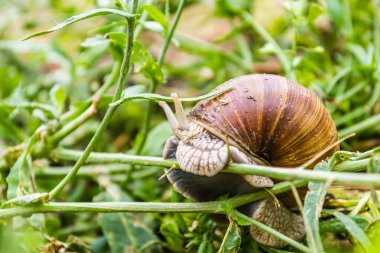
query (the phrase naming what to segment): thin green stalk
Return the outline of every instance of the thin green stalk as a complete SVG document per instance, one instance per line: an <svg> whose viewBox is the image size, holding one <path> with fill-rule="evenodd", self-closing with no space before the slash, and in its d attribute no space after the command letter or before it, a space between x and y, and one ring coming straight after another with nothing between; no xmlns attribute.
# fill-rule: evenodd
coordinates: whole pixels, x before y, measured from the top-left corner
<svg viewBox="0 0 380 253"><path fill-rule="evenodd" d="M279 194L290 190L290 183L283 182L275 185L270 191L270 194L267 190L263 190L249 194L241 195L224 200L218 201L187 203L159 202L77 202L52 202L30 207L27 206L23 207L22 206L3 209L0 209L0 219L4 219L22 215L30 215L34 213L64 213L87 212L99 212L103 213L120 212L131 212L146 213L150 212L169 213L226 213L227 211L220 208L222 206L227 206L234 208L271 196L271 194ZM293 184L297 187L301 187L307 185L307 181L298 181Z"/></svg>
<svg viewBox="0 0 380 253"><path fill-rule="evenodd" d="M183 34L177 31L174 37L179 41L179 48L188 52L192 54L205 55L215 55L215 57L221 57L223 61L224 59L232 63L243 69L247 72L252 72L252 66L246 65L239 55L233 52L227 51L216 45L200 39L192 37L187 34Z"/></svg>
<svg viewBox="0 0 380 253"><path fill-rule="evenodd" d="M90 106L93 101L98 101L109 89L117 80L120 72L121 62L120 60L116 60L114 64L111 72L104 83L101 88L96 91L93 96L86 101L86 106L85 106L78 108L71 109L65 113L61 115L60 120L62 123L75 119L76 117L80 117L80 114L84 112L86 110L88 106Z"/></svg>
<svg viewBox="0 0 380 253"><path fill-rule="evenodd" d="M131 166L124 164L95 164L93 165L82 166L78 172L76 176L77 177L92 178L96 177L100 175L108 175L125 174L131 170ZM69 173L72 167L57 167L37 168L39 167L34 168L35 174L38 178L45 177L64 177L68 173ZM149 177L153 175L158 173L157 168L147 168L143 170L137 170L132 173L131 176L132 179L139 179Z"/></svg>
<svg viewBox="0 0 380 253"><path fill-rule="evenodd" d="M222 172L226 172L240 174L252 174L262 176L268 176L275 179L288 180L302 179L311 181L322 182L331 181L335 183L353 185L380 186L380 175L349 173L348 172L364 171L370 162L370 158L366 158L366 159L354 161L344 161L334 167L334 170L340 172L330 172L307 170L296 168L287 168L270 166L239 164L231 164ZM166 167L176 166L178 169L178 163L174 160L167 160L157 157L139 156L120 154L92 153L86 162L93 163L123 163L135 165ZM61 149L57 149L52 152L53 159L64 160L76 160L82 155L82 151L76 151Z"/></svg>
<svg viewBox="0 0 380 253"><path fill-rule="evenodd" d="M374 84L374 88L372 92L372 94L367 103L363 106L355 109L338 118L334 119L335 124L337 127L353 119L361 116L366 113L369 113L378 100L380 96L380 80L376 79L376 80Z"/></svg>
<svg viewBox="0 0 380 253"><path fill-rule="evenodd" d="M234 212L236 216L244 220L249 222L253 225L268 233L269 233L274 236L290 245L299 250L303 252L312 252L309 248L302 244L288 237L266 225L255 220L235 210Z"/></svg>
<svg viewBox="0 0 380 253"><path fill-rule="evenodd" d="M107 78L105 82L94 94L90 99L89 101L98 100L109 90L112 85L116 83L119 75L122 62L120 60L116 60L114 64L110 74Z"/></svg>
<svg viewBox="0 0 380 253"><path fill-rule="evenodd" d="M182 13L186 0L181 0L176 11L174 18L173 23L168 32L165 38L164 43L157 61L158 68L162 67L165 56L172 39L173 35L178 23ZM144 120L141 133L141 139L136 148L136 154L140 154L145 144L149 130L150 126L150 121L152 114L154 103L153 101L148 101L147 110ZM158 81L154 78L152 81L149 92L155 94L158 83Z"/></svg>
<svg viewBox="0 0 380 253"><path fill-rule="evenodd" d="M348 100L355 95L360 91L366 87L368 85L367 82L361 82L357 84L356 85L349 89L344 93L340 95L335 98L336 106L344 101Z"/></svg>
<svg viewBox="0 0 380 253"><path fill-rule="evenodd" d="M108 107L107 111L100 125L89 143L83 153L75 164L72 169L65 177L49 194L49 200L54 199L72 179L73 179L80 168L86 161L91 152L95 146L96 143L100 138L110 121L117 107ZM126 47L120 71L120 75L118 81L116 90L112 102L119 100L121 96L130 66L130 60L132 52L134 38L135 18L128 19L127 39ZM135 14L138 4L138 0L134 0L131 14Z"/></svg>
<svg viewBox="0 0 380 253"><path fill-rule="evenodd" d="M274 52L277 56L279 60L284 68L286 74L289 78L294 80L295 77L293 72L292 71L292 65L285 53L273 38L265 29L251 14L247 12L243 12L242 14L241 12L241 17L246 23L251 25L254 30L268 43L272 45Z"/></svg>
<svg viewBox="0 0 380 253"><path fill-rule="evenodd" d="M85 122L94 115L95 115L97 109L96 108L96 104L93 103L85 111L76 118L62 127L60 130L53 134L49 140L50 144L54 147L60 141L64 138L71 133Z"/></svg>
<svg viewBox="0 0 380 253"><path fill-rule="evenodd" d="M374 128L380 124L380 114L376 115L375 115L363 121L351 126L346 128L339 131L339 138L345 137L346 136L352 133L359 133L368 129Z"/></svg>

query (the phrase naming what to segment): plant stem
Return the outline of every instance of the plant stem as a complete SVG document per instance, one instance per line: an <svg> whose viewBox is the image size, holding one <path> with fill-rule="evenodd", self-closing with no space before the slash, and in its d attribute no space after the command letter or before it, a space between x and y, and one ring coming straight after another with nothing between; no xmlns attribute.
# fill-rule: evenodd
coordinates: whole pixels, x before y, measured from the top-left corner
<svg viewBox="0 0 380 253"><path fill-rule="evenodd" d="M96 164L90 165L82 166L78 172L76 176L79 177L92 178L96 177L100 175L108 175L125 174L131 170L131 166L124 164ZM35 167L34 170L37 177L64 177L71 169L71 167L51 167L43 168ZM137 170L132 173L131 176L132 179L139 179L148 177L158 173L157 169L152 167L153 168L147 168L143 170Z"/></svg>
<svg viewBox="0 0 380 253"><path fill-rule="evenodd" d="M87 107L91 105L94 101L98 101L108 90L114 83L116 83L118 77L120 72L121 62L120 60L116 60L116 61L113 66L112 70L110 74L107 78L105 82L100 89L98 89L94 95L86 101L86 106L78 108L72 109L65 113L60 117L60 122L67 122L67 121L75 119L75 117L79 117L79 115L85 111Z"/></svg>
<svg viewBox="0 0 380 253"><path fill-rule="evenodd" d="M49 200L54 199L72 179L73 179L80 168L86 161L91 152L95 146L96 143L100 138L110 121L117 107L108 107L107 111L100 125L84 151L79 158L75 164L72 169L63 179L49 194ZM135 18L127 19L128 23L126 47L120 71L120 73L115 93L113 97L113 102L119 100L121 96L130 66L130 60L132 52L134 38ZM138 0L133 0L133 7L131 13L133 14L136 12L138 4Z"/></svg>
<svg viewBox="0 0 380 253"><path fill-rule="evenodd" d="M376 115L375 115L357 124L351 126L339 131L339 138L345 137L346 136L352 133L358 133L371 128L378 126L380 123L380 114Z"/></svg>
<svg viewBox="0 0 380 253"><path fill-rule="evenodd" d="M146 213L150 212L169 213L226 213L226 210L223 210L219 207L226 205L234 208L271 196L271 194L279 194L290 190L290 184L285 182L276 184L272 189L270 194L267 190L263 190L249 194L241 195L224 200L218 201L187 203L159 202L78 202L52 202L43 204L36 206L22 206L4 209L0 209L0 219L4 219L21 215L29 215L35 213L54 213L93 212L99 212L103 213L118 212L133 212ZM293 184L297 187L301 187L307 185L307 181L298 181Z"/></svg>
<svg viewBox="0 0 380 253"><path fill-rule="evenodd" d="M297 168L288 168L258 165L238 164L231 164L222 172L226 172L240 174L252 174L262 176L268 176L275 179L288 180L302 179L311 181L324 182L332 180L333 182L341 184L373 186L380 186L380 175L349 173L347 172L355 172L365 170L370 161L370 157L362 160L350 161L350 160L342 162L334 167L334 170L339 172L329 172L308 170L304 170ZM120 154L94 153L89 156L88 161L90 163L123 163L135 165L152 166L165 167L169 168L174 165L178 167L178 163L174 160L168 160L157 157L139 156ZM71 160L75 161L82 155L82 151L77 151L62 149L57 149L52 152L53 159L64 160Z"/></svg>
<svg viewBox="0 0 380 253"><path fill-rule="evenodd" d="M176 28L184 7L186 0L181 0L176 11L174 18L173 23L168 32L165 38L164 43L157 61L158 68L162 68L163 62L167 51ZM150 121L152 114L154 103L153 101L148 101L147 110L144 120L141 135L141 139L136 148L136 154L140 154L145 144L149 130L150 126ZM150 87L149 93L155 93L157 88L158 82L154 77Z"/></svg>
<svg viewBox="0 0 380 253"><path fill-rule="evenodd" d="M76 118L70 122L65 125L50 138L49 139L50 144L53 148L56 144L80 126L90 118L96 113L96 102L89 106L86 111L85 111Z"/></svg>

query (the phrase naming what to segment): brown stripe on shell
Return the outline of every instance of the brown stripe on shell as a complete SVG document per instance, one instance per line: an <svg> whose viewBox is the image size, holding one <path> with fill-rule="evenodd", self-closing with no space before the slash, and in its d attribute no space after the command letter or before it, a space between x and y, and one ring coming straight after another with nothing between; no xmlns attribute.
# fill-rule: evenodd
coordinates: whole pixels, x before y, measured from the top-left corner
<svg viewBox="0 0 380 253"><path fill-rule="evenodd" d="M199 102L189 114L189 118L199 122L208 129L213 129L213 133L224 140L227 133L229 139L238 144L240 148L253 155L258 156L277 166L292 167L299 166L312 158L323 149L332 144L338 139L334 123L329 113L316 96L307 89L285 78L274 75L256 74L235 78L221 85L217 89L232 85L234 89L214 98ZM338 149L338 146L324 155L321 160L329 156Z"/></svg>

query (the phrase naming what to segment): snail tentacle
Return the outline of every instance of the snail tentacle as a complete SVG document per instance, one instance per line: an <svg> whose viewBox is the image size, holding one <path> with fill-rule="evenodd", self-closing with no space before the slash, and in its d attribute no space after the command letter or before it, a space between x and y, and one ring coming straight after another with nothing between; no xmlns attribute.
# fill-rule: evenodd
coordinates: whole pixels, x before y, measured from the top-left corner
<svg viewBox="0 0 380 253"><path fill-rule="evenodd" d="M173 132L178 129L178 125L179 125L177 120L174 114L167 103L162 101L160 101L159 104L163 109L170 125L170 128L171 126Z"/></svg>
<svg viewBox="0 0 380 253"><path fill-rule="evenodd" d="M182 104L177 94L178 93L172 93L171 96L173 100L177 117L178 127L179 130L183 130L187 128L187 118L186 118Z"/></svg>

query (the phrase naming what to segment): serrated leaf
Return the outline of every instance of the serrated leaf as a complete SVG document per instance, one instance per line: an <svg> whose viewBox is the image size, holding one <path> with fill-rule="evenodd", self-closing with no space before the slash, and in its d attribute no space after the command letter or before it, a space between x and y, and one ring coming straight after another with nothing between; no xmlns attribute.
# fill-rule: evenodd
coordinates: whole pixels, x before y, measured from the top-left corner
<svg viewBox="0 0 380 253"><path fill-rule="evenodd" d="M92 17L103 15L114 14L116 14L126 18L131 18L135 16L135 15L127 13L114 9L101 8L99 9L93 10L77 15L71 17L67 19L63 22L57 25L52 28L45 31L35 33L26 37L22 40L27 40L31 38L47 34L56 31L74 23L78 22L82 20L88 19Z"/></svg>
<svg viewBox="0 0 380 253"><path fill-rule="evenodd" d="M142 7L149 15L152 19L161 24L165 31L167 31L169 26L164 14L156 7L154 5L146 4L148 5L143 5Z"/></svg>
<svg viewBox="0 0 380 253"><path fill-rule="evenodd" d="M319 219L322 208L323 203L326 195L326 190L325 183L315 182L310 181L309 186L309 190L305 197L304 212L305 213L304 218L305 218L306 236L308 243L309 247L313 248L315 252L324 252L323 248L322 241L320 237L319 228ZM326 162L322 162L315 166L314 170L321 171L330 171L330 165Z"/></svg>
<svg viewBox="0 0 380 253"><path fill-rule="evenodd" d="M127 252L162 252L161 248L159 244L160 242L154 232L141 221L141 217L137 214L123 213L113 213L109 214L99 214L99 223L110 247L112 253ZM106 192L102 193L96 197L96 201L131 201L131 198L126 193L121 190L119 186L108 181L107 183Z"/></svg>
<svg viewBox="0 0 380 253"><path fill-rule="evenodd" d="M140 42L136 41L135 41L134 45L134 49L132 55L132 61L134 65L136 71L141 73L147 78L155 80L158 83L162 83L164 77L161 69L151 55L143 46Z"/></svg>
<svg viewBox="0 0 380 253"><path fill-rule="evenodd" d="M63 112L65 104L66 97L65 92L62 86L56 85L50 90L50 98L57 113L56 116L58 116Z"/></svg>
<svg viewBox="0 0 380 253"><path fill-rule="evenodd" d="M323 7L315 3L312 3L309 9L309 11L307 19L310 24L312 22L321 15L324 11Z"/></svg>
<svg viewBox="0 0 380 253"><path fill-rule="evenodd" d="M241 241L240 229L237 223L232 219L230 219L230 222L224 237L221 245L218 251L218 253L225 253L236 252L238 251L240 247Z"/></svg>

